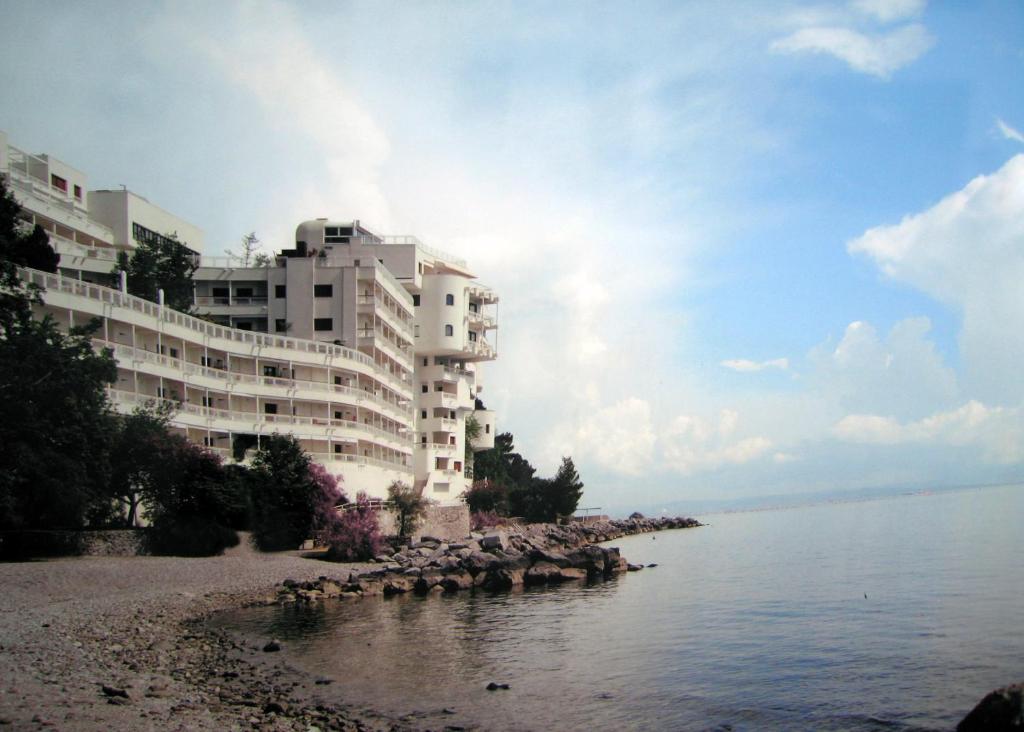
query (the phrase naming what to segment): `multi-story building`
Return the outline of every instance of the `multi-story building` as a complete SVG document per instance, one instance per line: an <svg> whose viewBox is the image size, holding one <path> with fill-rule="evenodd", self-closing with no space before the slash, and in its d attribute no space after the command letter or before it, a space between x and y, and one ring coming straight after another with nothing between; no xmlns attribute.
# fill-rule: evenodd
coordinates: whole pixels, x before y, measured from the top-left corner
<svg viewBox="0 0 1024 732"><path fill-rule="evenodd" d="M347 490L382 497L393 480L411 483L442 504L456 502L469 483L465 426L472 415L480 427L470 450L493 447L494 414L482 406L480 362L496 357L487 335L496 326L494 293L476 282L463 261L424 246L413 237L381 237L354 222L309 221L298 226L295 248L282 251L267 267L240 266L238 259L202 257L203 231L126 190L89 192L85 174L47 155L31 155L9 145L0 131L0 167L28 222L44 227L61 258L57 275L26 271L25 276L45 288L43 309L67 328L99 318L94 345L112 349L118 364L118 382L109 391L114 406L123 412L160 399L175 402L172 427L230 460L244 460L265 434L292 433L312 457L343 478ZM172 237L196 253L195 317L128 295L125 280L111 274L118 252L163 237Z"/></svg>
<svg viewBox="0 0 1024 732"><path fill-rule="evenodd" d="M433 500L454 502L471 483L466 442L467 422L471 416L480 427L469 452L494 447L495 413L482 407L480 362L497 357L488 335L496 326L496 295L477 282L464 261L425 246L413 237L387 237L376 235L357 221L339 222L320 219L298 225L294 249L284 250L269 267L239 267L233 260L204 258L195 275L197 308L225 326L330 342L359 350L412 386L412 412L408 433L412 436L414 484ZM375 417L358 412L344 416L362 421Z"/></svg>

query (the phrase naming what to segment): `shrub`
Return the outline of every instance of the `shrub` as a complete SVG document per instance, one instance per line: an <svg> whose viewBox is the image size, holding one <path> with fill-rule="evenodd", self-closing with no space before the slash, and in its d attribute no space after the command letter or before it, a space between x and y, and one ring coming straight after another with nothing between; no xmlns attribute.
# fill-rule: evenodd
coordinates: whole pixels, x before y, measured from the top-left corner
<svg viewBox="0 0 1024 732"><path fill-rule="evenodd" d="M471 530L478 531L505 524L506 519L493 511L476 511L471 513L470 518Z"/></svg>
<svg viewBox="0 0 1024 732"><path fill-rule="evenodd" d="M251 496L253 512L253 537L258 548L263 551L272 551L298 548L304 540L313 537L313 516L322 500L322 486L311 471L312 461L293 436L272 435L265 439L253 461L250 473Z"/></svg>
<svg viewBox="0 0 1024 732"><path fill-rule="evenodd" d="M310 479L317 485L317 491L315 495L312 516L312 534L317 543L324 545L329 543L328 538L333 535L338 526L341 519L337 507L348 502L347 498L339 486L339 478L329 473L321 464L315 462L310 464L309 471Z"/></svg>
<svg viewBox="0 0 1024 732"><path fill-rule="evenodd" d="M203 517L192 516L172 519L155 524L148 534L148 548L152 554L196 557L217 555L229 547L237 546L239 542L238 534L234 530Z"/></svg>
<svg viewBox="0 0 1024 732"><path fill-rule="evenodd" d="M397 527L399 536L408 537L413 533L426 513L430 500L423 496L420 492L400 481L395 481L388 487L388 499L395 512Z"/></svg>
<svg viewBox="0 0 1024 732"><path fill-rule="evenodd" d="M471 488L465 492L463 497L471 512L489 512L507 516L509 508L509 492L505 485L489 479L474 481Z"/></svg>
<svg viewBox="0 0 1024 732"><path fill-rule="evenodd" d="M344 511L332 525L325 537L329 547L327 558L332 561L364 561L379 555L385 545L381 534L376 510L371 507L366 494L361 492L357 497L356 504Z"/></svg>
<svg viewBox="0 0 1024 732"><path fill-rule="evenodd" d="M645 515L638 511L630 514L628 518L631 520L641 520L645 519Z"/></svg>

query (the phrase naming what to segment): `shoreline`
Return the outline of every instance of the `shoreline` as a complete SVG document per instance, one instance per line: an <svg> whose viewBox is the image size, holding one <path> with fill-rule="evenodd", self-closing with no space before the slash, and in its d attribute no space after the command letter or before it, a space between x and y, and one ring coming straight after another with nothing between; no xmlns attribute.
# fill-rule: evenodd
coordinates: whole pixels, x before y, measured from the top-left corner
<svg viewBox="0 0 1024 732"><path fill-rule="evenodd" d="M337 564L300 557L298 552L259 554L243 543L223 556L198 559L171 557L97 557L0 564L0 578L5 594L0 623L0 729L107 730L111 729L164 730L394 730L445 729L443 722L393 717L340 702L328 685L288 665L276 656L231 638L227 633L206 627L205 621L216 612L255 605L278 604L284 582L347 584L354 576L380 576L381 564ZM569 532L585 539L578 547L635 533L657 530L647 520L627 530L587 527Z"/></svg>

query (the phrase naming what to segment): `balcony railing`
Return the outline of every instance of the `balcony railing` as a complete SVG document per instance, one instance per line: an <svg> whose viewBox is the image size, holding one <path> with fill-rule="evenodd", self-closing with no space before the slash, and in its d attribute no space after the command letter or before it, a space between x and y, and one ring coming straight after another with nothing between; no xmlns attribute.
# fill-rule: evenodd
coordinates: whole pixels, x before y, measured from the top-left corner
<svg viewBox="0 0 1024 732"><path fill-rule="evenodd" d="M145 362L163 366L186 375L204 377L224 382L223 389L227 390L236 383L274 387L279 387L286 391L303 390L322 392L348 397L349 401L359 403L366 399L385 409L392 409L406 417L414 412L411 405L403 405L387 400L371 391L331 383L246 374L205 366L140 348L114 342L93 338L94 347L110 348L119 359Z"/></svg>
<svg viewBox="0 0 1024 732"><path fill-rule="evenodd" d="M341 462L373 466L393 470L399 470L403 472L412 472L412 467L408 462L404 462L397 458L393 460L344 453L307 453L315 460L323 464L331 462Z"/></svg>
<svg viewBox="0 0 1024 732"><path fill-rule="evenodd" d="M285 424L306 425L329 428L343 428L402 443L412 443L415 437L410 433L397 433L354 421L292 415L275 415L252 411L228 410L162 398L158 396L109 388L110 399L117 404L134 407L150 403L169 404L174 411L187 413L211 419L249 423Z"/></svg>
<svg viewBox="0 0 1024 732"><path fill-rule="evenodd" d="M408 391L411 379L390 372L367 355L356 350L322 341L309 340L245 331L212 323L116 290L54 274L28 269L19 269L19 275L23 280L40 286L45 290L52 290L104 303L134 311L153 318L163 323L168 323L193 331L201 336L229 341L249 346L256 349L275 348L291 351L297 354L314 354L354 362L369 368L379 380L401 385L400 390Z"/></svg>
<svg viewBox="0 0 1024 732"><path fill-rule="evenodd" d="M253 305L266 306L268 299L266 296L233 297L227 296L195 296L195 305L218 306L228 306Z"/></svg>

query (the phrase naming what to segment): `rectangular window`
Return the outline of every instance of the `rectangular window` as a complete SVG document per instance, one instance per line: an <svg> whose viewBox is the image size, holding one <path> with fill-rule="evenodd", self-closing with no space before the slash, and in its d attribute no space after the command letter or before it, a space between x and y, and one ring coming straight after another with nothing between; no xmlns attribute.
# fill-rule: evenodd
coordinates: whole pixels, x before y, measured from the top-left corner
<svg viewBox="0 0 1024 732"><path fill-rule="evenodd" d="M333 291L333 286L330 284L320 284L318 285L314 285L314 296L318 298L325 297L332 297Z"/></svg>
<svg viewBox="0 0 1024 732"><path fill-rule="evenodd" d="M179 356L179 350L173 347L169 349L169 354L171 358L173 358L177 359Z"/></svg>
<svg viewBox="0 0 1024 732"><path fill-rule="evenodd" d="M473 331L468 331L468 338L470 342L476 342L477 340L477 333Z"/></svg>
<svg viewBox="0 0 1024 732"><path fill-rule="evenodd" d="M83 194L81 186L76 184L74 187L74 196L76 199L81 200Z"/></svg>
<svg viewBox="0 0 1024 732"><path fill-rule="evenodd" d="M428 366L428 364L429 362L427 357L424 357L422 362L423 366Z"/></svg>
<svg viewBox="0 0 1024 732"><path fill-rule="evenodd" d="M202 397L202 406L207 407L212 407L213 405L213 399L209 397Z"/></svg>
<svg viewBox="0 0 1024 732"><path fill-rule="evenodd" d="M334 444L333 449L334 453L337 454L341 454L342 452L342 445L340 444Z"/></svg>
<svg viewBox="0 0 1024 732"><path fill-rule="evenodd" d="M490 424L486 424L485 427L485 434L490 434Z"/></svg>
<svg viewBox="0 0 1024 732"><path fill-rule="evenodd" d="M420 327L417 323L415 326L414 324L414 337L418 338L419 336L420 338Z"/></svg>
<svg viewBox="0 0 1024 732"><path fill-rule="evenodd" d="M450 435L449 438L449 445L455 446L456 442L456 438L454 435Z"/></svg>
<svg viewBox="0 0 1024 732"><path fill-rule="evenodd" d="M237 287L235 293L236 297L253 297L253 289L250 287Z"/></svg>
<svg viewBox="0 0 1024 732"><path fill-rule="evenodd" d="M271 403L264 403L264 410L265 414L272 415L276 415L278 412L278 405Z"/></svg>
<svg viewBox="0 0 1024 732"><path fill-rule="evenodd" d="M240 330L250 331L254 328L252 322L239 322L235 324L236 328Z"/></svg>
<svg viewBox="0 0 1024 732"><path fill-rule="evenodd" d="M277 366L268 365L263 366L263 375L266 377L276 377L279 375Z"/></svg>
<svg viewBox="0 0 1024 732"><path fill-rule="evenodd" d="M51 174L51 186L67 194L67 181L63 178L55 174Z"/></svg>
<svg viewBox="0 0 1024 732"><path fill-rule="evenodd" d="M342 385L343 383L342 378L343 377L335 375L337 376L334 376L334 384L337 385Z"/></svg>
<svg viewBox="0 0 1024 732"><path fill-rule="evenodd" d="M314 330L319 331L328 331L333 330L333 318L316 318L314 321Z"/></svg>
<svg viewBox="0 0 1024 732"><path fill-rule="evenodd" d="M343 419L342 412L343 411L335 411L334 414L334 419L339 420Z"/></svg>
<svg viewBox="0 0 1024 732"><path fill-rule="evenodd" d="M424 408L422 411L421 409L421 417L422 419L426 419L427 417L427 412Z"/></svg>
<svg viewBox="0 0 1024 732"><path fill-rule="evenodd" d="M413 297L413 305L415 306L419 306L420 304L420 295L418 294L413 294L412 299Z"/></svg>
<svg viewBox="0 0 1024 732"><path fill-rule="evenodd" d="M427 437L425 434L421 435L421 445L426 446L427 442Z"/></svg>
<svg viewBox="0 0 1024 732"><path fill-rule="evenodd" d="M454 466L454 470L458 472L462 471L462 465L461 461L455 461Z"/></svg>
<svg viewBox="0 0 1024 732"><path fill-rule="evenodd" d="M286 319L281 318L279 319L275 319L275 332L285 332L287 329L287 324Z"/></svg>
<svg viewBox="0 0 1024 732"><path fill-rule="evenodd" d="M429 389L427 384L422 384L421 389L422 393L428 393Z"/></svg>
<svg viewBox="0 0 1024 732"><path fill-rule="evenodd" d="M449 324L445 324L445 336L453 336L453 326Z"/></svg>
<svg viewBox="0 0 1024 732"><path fill-rule="evenodd" d="M286 297L286 285L275 285L275 298L280 298L282 299Z"/></svg>

